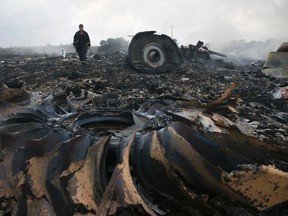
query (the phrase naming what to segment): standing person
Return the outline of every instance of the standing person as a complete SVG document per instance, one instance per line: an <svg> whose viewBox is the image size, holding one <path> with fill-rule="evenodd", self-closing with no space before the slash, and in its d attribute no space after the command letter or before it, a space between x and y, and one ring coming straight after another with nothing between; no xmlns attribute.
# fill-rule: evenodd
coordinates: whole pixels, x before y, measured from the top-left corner
<svg viewBox="0 0 288 216"><path fill-rule="evenodd" d="M87 32L85 31L84 30L83 24L80 24L79 27L79 31L76 32L74 36L73 44L76 49L76 51L78 54L82 64L86 64L86 54L88 49L91 45L89 36Z"/></svg>

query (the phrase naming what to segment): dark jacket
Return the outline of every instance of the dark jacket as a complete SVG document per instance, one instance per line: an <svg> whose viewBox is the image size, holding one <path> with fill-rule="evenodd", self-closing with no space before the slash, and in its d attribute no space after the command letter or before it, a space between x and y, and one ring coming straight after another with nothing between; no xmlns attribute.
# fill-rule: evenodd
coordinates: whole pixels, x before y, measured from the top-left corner
<svg viewBox="0 0 288 216"><path fill-rule="evenodd" d="M84 48L84 47L87 48L90 46L91 46L90 41L89 35L88 34L85 30L84 32L83 30L82 35L80 31L77 31L74 36L73 45L75 46L76 50Z"/></svg>

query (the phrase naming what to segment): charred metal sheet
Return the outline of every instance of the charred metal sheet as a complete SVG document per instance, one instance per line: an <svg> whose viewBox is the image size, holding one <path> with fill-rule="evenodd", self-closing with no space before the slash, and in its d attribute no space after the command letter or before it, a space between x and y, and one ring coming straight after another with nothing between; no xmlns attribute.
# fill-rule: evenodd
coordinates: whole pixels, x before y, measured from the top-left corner
<svg viewBox="0 0 288 216"><path fill-rule="evenodd" d="M213 51L209 49L205 46L203 46L204 42L200 41L198 41L196 45L188 44L190 45L186 46L183 45L179 48L180 52L184 59L185 59L191 62L206 62L211 60L210 54L211 55L215 55L223 57L227 57L227 56L219 52Z"/></svg>
<svg viewBox="0 0 288 216"><path fill-rule="evenodd" d="M140 32L135 35L132 39L129 45L128 50L128 59L131 65L137 70L147 73L161 73L175 70L183 61L182 57L179 51L176 43L168 36L163 34L161 35L156 35L155 32L157 31L149 31L145 32Z"/></svg>
<svg viewBox="0 0 288 216"><path fill-rule="evenodd" d="M45 198L42 198L38 200L28 199L27 200L27 215L55 215L55 213L53 207ZM22 213L23 215L23 212L19 212L20 214Z"/></svg>
<svg viewBox="0 0 288 216"><path fill-rule="evenodd" d="M104 131L113 130L122 130L129 126L133 125L134 123L133 117L132 113L128 112L118 112L108 111L100 112L102 111L98 111L94 113L92 112L88 112L81 114L77 117L73 123L73 127L93 128L96 130Z"/></svg>
<svg viewBox="0 0 288 216"><path fill-rule="evenodd" d="M286 43L281 44L279 48L278 48L276 52L270 52L267 57L263 66L262 72L266 74L267 75L269 75L277 77L288 77L288 42L284 42Z"/></svg>
<svg viewBox="0 0 288 216"><path fill-rule="evenodd" d="M249 160L228 151L207 139L199 134L195 133L192 129L180 123L175 123L170 126L152 134L148 134L140 138L139 149L137 145L135 148L135 164L137 172L143 181L145 185L149 185L155 189L182 199L186 198L193 199L203 199L207 197L206 191L211 191L215 190L236 200L245 201L229 189L224 187L221 180L221 172L223 167L229 170L233 170L237 164L245 163L249 162ZM203 194L198 194L193 191L193 185L198 189L202 188ZM189 183L190 187L185 184ZM142 139L148 139L146 141Z"/></svg>
<svg viewBox="0 0 288 216"><path fill-rule="evenodd" d="M87 156L85 160L81 160L80 167L79 164L79 160L69 165L74 169L66 170L61 174L61 177L71 176L68 182L67 189L69 193L74 205L83 205L88 212L94 213L98 212L99 204L101 200L105 190L106 186L108 183L106 169L106 164L105 164L109 141L109 137L104 137L96 142L89 148Z"/></svg>
<svg viewBox="0 0 288 216"><path fill-rule="evenodd" d="M119 160L115 168L111 177L111 180L107 187L102 200L99 211L99 215L114 214L116 213L118 207L138 206L138 205L142 206L145 211L150 215L156 215L156 213L146 204L137 190L136 186L134 184L131 173L130 168L129 159L130 161L130 149L134 139L135 134L122 140L120 144L121 148L121 151L119 156Z"/></svg>

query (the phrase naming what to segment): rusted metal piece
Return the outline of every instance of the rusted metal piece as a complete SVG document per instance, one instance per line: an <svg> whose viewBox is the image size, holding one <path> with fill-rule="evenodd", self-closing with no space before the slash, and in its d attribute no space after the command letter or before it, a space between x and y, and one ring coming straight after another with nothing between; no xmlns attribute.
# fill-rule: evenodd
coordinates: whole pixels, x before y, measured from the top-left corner
<svg viewBox="0 0 288 216"><path fill-rule="evenodd" d="M158 102L146 102L136 111L105 111L88 113L66 113L50 100L32 109L27 109L5 120L0 123L0 138L2 158L0 162L0 199L16 201L10 202L12 211L23 214L42 213L61 215L74 215L78 214L95 215L116 214L119 209L133 209L134 213L145 213L151 215L166 214L151 203L143 187L159 194L165 194L186 202L193 200L206 201L213 195L218 194L236 202L240 202L254 207L261 211L272 207L288 200L288 172L287 149L242 134L239 125L218 114L210 115L214 108L224 104L237 84L233 83L220 98L206 106L195 106L191 103L173 103L169 105Z"/></svg>
<svg viewBox="0 0 288 216"><path fill-rule="evenodd" d="M288 42L284 42L286 43L282 43L276 52L270 52L267 57L263 66L262 72L266 74L267 75L269 75L277 77L288 77Z"/></svg>
<svg viewBox="0 0 288 216"><path fill-rule="evenodd" d="M222 104L230 97L234 90L238 85L238 82L235 82L229 86L221 96L222 97L217 98L216 100L212 101L207 104L207 107L212 107L217 105Z"/></svg>

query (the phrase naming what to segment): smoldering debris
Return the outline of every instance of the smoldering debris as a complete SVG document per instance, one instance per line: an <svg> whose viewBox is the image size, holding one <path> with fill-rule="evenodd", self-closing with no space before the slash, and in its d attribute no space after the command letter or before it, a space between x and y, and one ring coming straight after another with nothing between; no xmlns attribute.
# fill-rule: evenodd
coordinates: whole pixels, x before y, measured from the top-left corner
<svg viewBox="0 0 288 216"><path fill-rule="evenodd" d="M0 132L1 148L0 163L1 169L0 190L1 210L3 214L13 214L24 213L31 215L45 212L50 214L69 215L107 215L111 214L142 215L181 215L185 214L210 215L228 215L232 213L244 215L285 215L287 211L287 194L288 163L287 158L288 128L287 99L283 97L274 98L274 93L287 85L287 79L268 76L262 73L263 60L242 65L220 59L212 59L208 62L194 62L184 61L182 66L170 73L152 74L140 73L131 68L124 55L110 54L97 59L91 58L85 66L78 65L77 59L57 57L27 57L3 58L1 65L1 74L4 80L13 83L19 80L23 86L10 85L10 89L22 89L29 97L25 99L21 97L17 100L1 99L1 121Z"/></svg>

